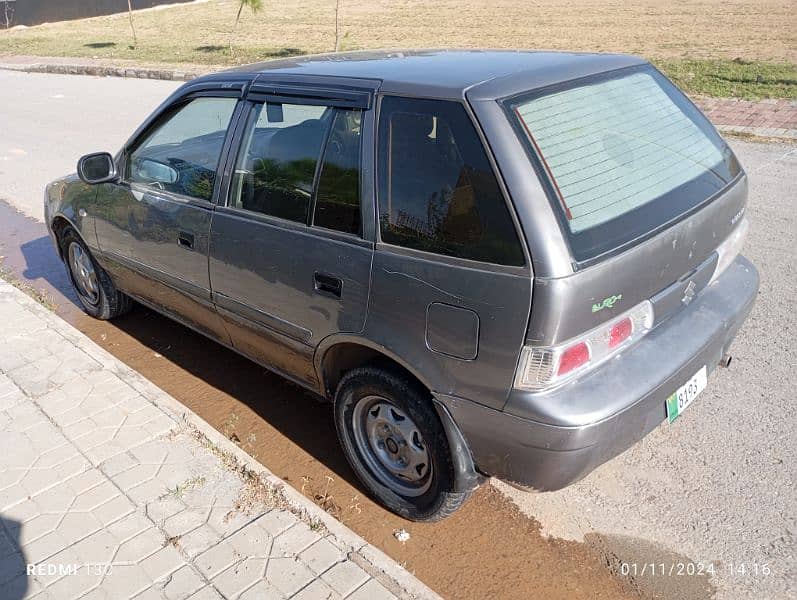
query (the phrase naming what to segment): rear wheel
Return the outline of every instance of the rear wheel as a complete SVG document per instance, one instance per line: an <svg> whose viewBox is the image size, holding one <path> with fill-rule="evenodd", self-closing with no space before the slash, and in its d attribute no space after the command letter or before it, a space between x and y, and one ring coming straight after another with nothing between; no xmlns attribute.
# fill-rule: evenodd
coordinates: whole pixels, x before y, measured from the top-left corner
<svg viewBox="0 0 797 600"><path fill-rule="evenodd" d="M335 421L341 445L352 468L371 493L390 510L408 519L419 521L437 521L453 513L469 496L469 492L455 492L455 471L446 435L431 402L429 393L407 379L390 371L372 367L365 367L351 370L341 380L335 397Z"/></svg>
<svg viewBox="0 0 797 600"><path fill-rule="evenodd" d="M99 266L87 247L72 227L67 227L62 232L59 239L62 255L74 289L85 311L93 317L106 320L114 318L127 312L132 308L132 301L128 296L117 290L107 273Z"/></svg>

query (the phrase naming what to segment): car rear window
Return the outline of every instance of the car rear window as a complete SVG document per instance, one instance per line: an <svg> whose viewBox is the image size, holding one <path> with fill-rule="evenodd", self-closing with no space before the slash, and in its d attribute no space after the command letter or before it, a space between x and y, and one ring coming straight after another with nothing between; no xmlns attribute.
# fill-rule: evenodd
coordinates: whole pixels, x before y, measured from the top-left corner
<svg viewBox="0 0 797 600"><path fill-rule="evenodd" d="M576 261L588 260L653 232L697 206L727 185L740 170L731 151L707 121L671 83L653 68L616 72L538 94L515 99L509 105L540 170L544 173L554 203L558 205Z"/></svg>

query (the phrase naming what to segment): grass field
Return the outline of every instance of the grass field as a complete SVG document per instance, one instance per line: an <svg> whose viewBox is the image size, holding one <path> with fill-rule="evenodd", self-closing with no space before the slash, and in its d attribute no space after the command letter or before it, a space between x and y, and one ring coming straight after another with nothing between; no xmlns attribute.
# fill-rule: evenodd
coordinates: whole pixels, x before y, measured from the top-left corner
<svg viewBox="0 0 797 600"><path fill-rule="evenodd" d="M481 0L340 0L340 46L342 50L393 47L469 47L542 48L636 53L652 59L689 91L711 95L750 97L797 97L797 18L793 0L640 0L631 4L622 0L500 0L492 3ZM279 56L330 51L335 47L334 0L264 0L265 9L255 15L245 9L233 40L233 54L229 48L230 34L238 4L236 0L215 0L160 10L137 11L134 15L139 44L133 49L126 14L0 31L0 55L74 56L207 65L228 65Z"/></svg>

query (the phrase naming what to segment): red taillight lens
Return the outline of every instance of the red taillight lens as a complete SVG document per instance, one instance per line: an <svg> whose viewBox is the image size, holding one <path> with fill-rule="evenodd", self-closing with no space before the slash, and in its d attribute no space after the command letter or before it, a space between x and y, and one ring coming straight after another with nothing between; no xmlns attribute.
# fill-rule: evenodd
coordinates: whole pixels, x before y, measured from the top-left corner
<svg viewBox="0 0 797 600"><path fill-rule="evenodd" d="M630 337L633 330L632 320L628 317L618 322L611 328L609 336L609 343L608 341L609 348L614 348Z"/></svg>
<svg viewBox="0 0 797 600"><path fill-rule="evenodd" d="M562 353L559 362L558 375L562 375L571 371L587 363L590 358L590 352L589 347L586 342L580 342L570 347Z"/></svg>

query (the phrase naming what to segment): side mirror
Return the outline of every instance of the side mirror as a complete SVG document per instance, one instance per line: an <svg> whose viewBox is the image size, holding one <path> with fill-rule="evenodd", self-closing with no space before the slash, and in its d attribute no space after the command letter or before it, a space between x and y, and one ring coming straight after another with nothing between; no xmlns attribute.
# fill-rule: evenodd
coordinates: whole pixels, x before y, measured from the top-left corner
<svg viewBox="0 0 797 600"><path fill-rule="evenodd" d="M80 179L84 182L91 185L109 182L117 179L117 172L115 163L112 156L106 152L99 152L86 155L80 158L77 164L77 173Z"/></svg>
<svg viewBox="0 0 797 600"><path fill-rule="evenodd" d="M140 180L163 184L172 184L176 183L179 177L178 171L168 164L155 160L147 158L143 158L133 162L133 170L135 175L135 179Z"/></svg>

